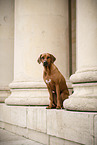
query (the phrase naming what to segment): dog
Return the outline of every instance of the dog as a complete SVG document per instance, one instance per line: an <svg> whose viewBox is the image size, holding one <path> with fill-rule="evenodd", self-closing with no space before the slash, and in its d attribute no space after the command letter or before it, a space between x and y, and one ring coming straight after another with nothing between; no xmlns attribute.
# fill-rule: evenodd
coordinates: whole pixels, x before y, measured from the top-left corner
<svg viewBox="0 0 97 145"><path fill-rule="evenodd" d="M53 55L48 53L43 53L45 54L41 54L37 61L38 61L39 65L42 62L44 68L43 77L45 83L46 83L48 90L48 91L50 95L49 100L50 98L50 103L48 107L47 105L47 109L51 109L54 108L59 109L63 108L63 101L66 99L68 99L69 93L68 88L66 84L66 80L65 79L61 73L58 69L54 64L54 63L56 59Z"/></svg>

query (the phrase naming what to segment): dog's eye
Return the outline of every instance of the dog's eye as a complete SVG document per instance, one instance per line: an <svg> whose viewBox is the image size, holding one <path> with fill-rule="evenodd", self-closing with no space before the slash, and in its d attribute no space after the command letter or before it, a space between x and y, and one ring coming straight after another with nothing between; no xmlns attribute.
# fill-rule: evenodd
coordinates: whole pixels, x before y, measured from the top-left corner
<svg viewBox="0 0 97 145"><path fill-rule="evenodd" d="M41 58L44 59L44 56Z"/></svg>
<svg viewBox="0 0 97 145"><path fill-rule="evenodd" d="M48 55L47 59L51 58L49 57Z"/></svg>

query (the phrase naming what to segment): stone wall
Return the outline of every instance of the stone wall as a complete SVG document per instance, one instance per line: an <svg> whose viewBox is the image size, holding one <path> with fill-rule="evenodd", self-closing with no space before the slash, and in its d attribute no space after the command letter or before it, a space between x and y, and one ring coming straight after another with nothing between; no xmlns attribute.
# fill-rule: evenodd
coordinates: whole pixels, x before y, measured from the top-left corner
<svg viewBox="0 0 97 145"><path fill-rule="evenodd" d="M23 136L32 140L33 140L37 141L46 145L92 145L96 145L97 143L97 113L92 112L78 112L66 111L65 109L59 110L53 109L47 110L46 107L42 107L32 106L34 107L28 106L30 107L24 106L7 106L4 104L0 104L0 127L22 136Z"/></svg>

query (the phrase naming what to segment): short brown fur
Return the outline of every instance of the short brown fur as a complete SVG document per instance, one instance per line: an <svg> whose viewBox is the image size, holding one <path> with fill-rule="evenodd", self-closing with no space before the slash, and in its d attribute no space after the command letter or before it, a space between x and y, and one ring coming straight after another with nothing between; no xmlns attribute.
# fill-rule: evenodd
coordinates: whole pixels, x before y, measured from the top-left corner
<svg viewBox="0 0 97 145"><path fill-rule="evenodd" d="M43 78L45 83L46 83L50 96L50 103L48 107L46 108L48 109L55 108L59 109L63 108L63 101L68 98L69 94L68 87L67 87L65 79L58 69L54 64L54 62L56 59L52 54L46 53L45 54L41 54L39 58L38 57L38 61L39 65L42 61L44 67Z"/></svg>

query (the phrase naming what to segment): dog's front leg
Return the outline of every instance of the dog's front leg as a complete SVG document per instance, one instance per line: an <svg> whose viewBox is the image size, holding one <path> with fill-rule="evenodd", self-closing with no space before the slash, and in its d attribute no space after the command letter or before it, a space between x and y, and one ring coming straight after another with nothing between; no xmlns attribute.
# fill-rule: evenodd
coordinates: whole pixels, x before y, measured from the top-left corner
<svg viewBox="0 0 97 145"><path fill-rule="evenodd" d="M48 105L46 109L51 109L53 105L53 97L52 92L49 87L48 89L50 96L49 100L50 98L50 102L49 107Z"/></svg>
<svg viewBox="0 0 97 145"><path fill-rule="evenodd" d="M58 83L56 86L57 99L57 107L55 108L60 109L61 109L61 104L60 100L61 102L60 93L60 89Z"/></svg>

